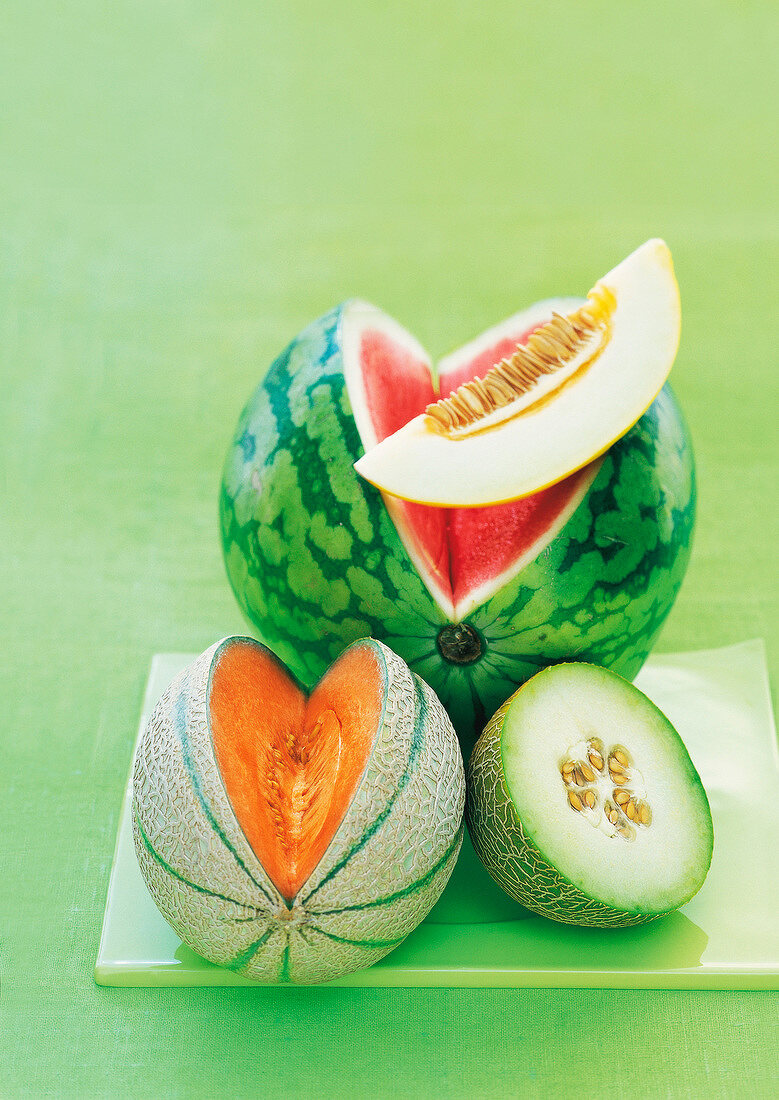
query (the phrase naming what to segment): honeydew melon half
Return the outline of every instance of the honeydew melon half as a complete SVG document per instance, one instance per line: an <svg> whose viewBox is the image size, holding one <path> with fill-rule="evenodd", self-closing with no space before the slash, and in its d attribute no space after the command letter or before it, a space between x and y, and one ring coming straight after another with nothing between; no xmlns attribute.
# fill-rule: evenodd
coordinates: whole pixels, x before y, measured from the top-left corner
<svg viewBox="0 0 779 1100"><path fill-rule="evenodd" d="M472 364L467 380L372 448L362 433L366 452L354 465L358 473L385 492L405 500L444 507L477 507L523 498L555 484L593 461L628 431L655 399L667 378L676 355L680 332L680 301L670 253L663 240L648 240L594 285L584 303L539 303L536 331L501 358L482 364L482 372L474 375L472 347L464 355ZM458 359L442 363L441 382L455 380Z"/></svg>
<svg viewBox="0 0 779 1100"><path fill-rule="evenodd" d="M464 775L457 737L437 697L397 655L377 641L362 640L347 648L309 695L268 648L250 638L229 638L207 650L169 686L154 711L137 747L134 769L133 818L135 845L142 874L159 910L185 942L203 957L258 981L310 983L332 979L375 962L402 941L435 904L455 866L463 834Z"/></svg>
<svg viewBox="0 0 779 1100"><path fill-rule="evenodd" d="M639 690L613 672L593 665L571 663L553 666L538 673L501 706L477 742L467 768L467 821L474 848L494 880L523 906L562 923L602 927L619 927L644 923L680 907L701 888L709 867L714 843L710 809L701 780L678 733L658 708Z"/></svg>

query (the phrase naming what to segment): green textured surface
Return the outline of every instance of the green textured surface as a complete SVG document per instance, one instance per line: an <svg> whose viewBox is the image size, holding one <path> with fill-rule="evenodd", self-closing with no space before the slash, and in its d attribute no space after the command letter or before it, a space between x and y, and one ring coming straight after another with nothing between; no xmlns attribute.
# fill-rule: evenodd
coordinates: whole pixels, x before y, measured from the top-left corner
<svg viewBox="0 0 779 1100"><path fill-rule="evenodd" d="M709 647L763 635L774 688L779 670L777 587L775 273L777 268L776 5L768 0L614 3L367 4L294 0L282 5L194 0L9 2L0 12L0 314L2 723L0 1091L9 1096L313 1095L555 1096L586 1051L589 1077L603 1094L773 1097L777 1079L776 997L766 993L554 990L105 990L91 981L127 764L150 657L155 651L198 651L244 624L224 576L216 527L216 489L237 413L263 366L312 318L354 293L379 303L438 355L532 300L583 287L650 234L661 233L672 246L683 299L683 341L671 380L691 426L698 461L699 513L690 570L658 645L665 651Z"/></svg>
<svg viewBox="0 0 779 1100"><path fill-rule="evenodd" d="M665 388L638 423L610 449L586 495L566 524L521 571L465 617L462 624L478 636L483 652L474 664L446 662L436 641L446 618L415 569L378 490L358 477L352 463L363 453L343 374L343 306L308 325L277 358L243 410L227 455L220 497L220 519L227 572L245 615L307 683L319 677L345 645L362 636L378 637L401 655L437 692L454 723L466 756L491 713L523 682L549 660L571 658L605 664L632 678L641 666L679 590L689 558L695 511L694 467L688 433L670 389Z"/></svg>

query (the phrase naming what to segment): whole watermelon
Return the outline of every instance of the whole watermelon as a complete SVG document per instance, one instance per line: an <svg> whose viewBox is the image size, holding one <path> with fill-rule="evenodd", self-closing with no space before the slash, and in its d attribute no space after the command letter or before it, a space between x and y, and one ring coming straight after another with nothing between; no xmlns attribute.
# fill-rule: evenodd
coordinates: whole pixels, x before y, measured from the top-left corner
<svg viewBox="0 0 779 1100"><path fill-rule="evenodd" d="M518 686L545 665L577 659L607 666L632 680L646 658L679 590L689 557L695 510L694 464L688 432L675 399L667 385L634 427L609 449L578 506L549 540L533 543L539 552L484 601L454 622L421 577L379 491L358 476L352 465L364 451L344 378L343 322L345 303L308 326L275 361L243 411L226 458L220 497L220 523L227 573L241 607L262 638L305 683L315 682L343 649L358 637L373 636L397 652L439 695L467 752L489 717Z"/></svg>

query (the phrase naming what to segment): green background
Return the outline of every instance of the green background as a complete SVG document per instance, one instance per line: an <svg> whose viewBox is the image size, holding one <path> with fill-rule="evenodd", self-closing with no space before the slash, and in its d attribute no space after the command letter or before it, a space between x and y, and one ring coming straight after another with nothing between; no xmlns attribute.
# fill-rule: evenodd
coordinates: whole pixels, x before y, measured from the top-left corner
<svg viewBox="0 0 779 1100"><path fill-rule="evenodd" d="M286 2L11 0L0 8L0 570L2 627L0 1095L7 1096L486 1096L588 1094L769 1096L777 1083L776 997L765 993L475 990L99 989L91 982L121 796L150 656L156 651L201 650L222 635L245 630L222 570L215 505L222 457L240 409L267 364L304 324L350 294L368 298L398 317L438 355L538 297L580 292L647 236L664 235L674 252L683 300L683 339L673 378L697 445L700 488L698 533L688 578L660 641L664 650L710 647L765 636L774 687L779 669L776 561L776 342L771 285L777 268L776 5L772 2L532 3Z"/></svg>

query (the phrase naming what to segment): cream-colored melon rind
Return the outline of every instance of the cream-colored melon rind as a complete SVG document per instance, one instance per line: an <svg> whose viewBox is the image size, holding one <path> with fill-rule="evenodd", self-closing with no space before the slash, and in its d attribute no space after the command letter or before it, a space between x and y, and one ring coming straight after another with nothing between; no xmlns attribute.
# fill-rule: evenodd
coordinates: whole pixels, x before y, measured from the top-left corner
<svg viewBox="0 0 779 1100"><path fill-rule="evenodd" d="M214 963L228 967L273 926L272 915L283 901L254 854L236 820L215 767L207 714L207 683L218 644L211 647L171 683L156 706L136 749L133 782L133 825L136 850L142 874L159 909L181 938ZM197 788L193 784L193 774L200 777ZM230 928L230 936L224 936L222 929Z"/></svg>

